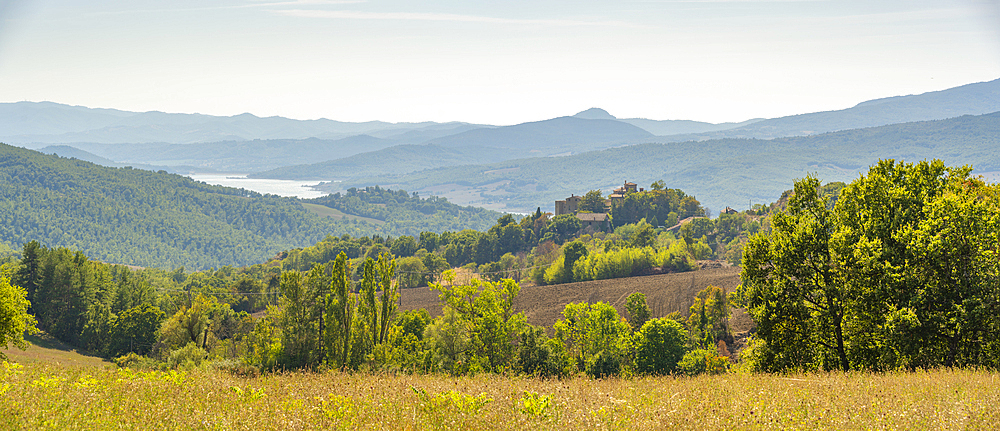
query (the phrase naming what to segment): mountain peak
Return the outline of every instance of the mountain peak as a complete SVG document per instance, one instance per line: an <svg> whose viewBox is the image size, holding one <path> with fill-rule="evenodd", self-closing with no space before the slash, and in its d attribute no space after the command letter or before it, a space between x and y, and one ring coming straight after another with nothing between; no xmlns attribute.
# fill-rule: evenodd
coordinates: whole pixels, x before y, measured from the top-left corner
<svg viewBox="0 0 1000 431"><path fill-rule="evenodd" d="M616 120L617 118L606 111L602 109L594 107L580 112L574 115L573 117L585 119L593 119L612 120Z"/></svg>

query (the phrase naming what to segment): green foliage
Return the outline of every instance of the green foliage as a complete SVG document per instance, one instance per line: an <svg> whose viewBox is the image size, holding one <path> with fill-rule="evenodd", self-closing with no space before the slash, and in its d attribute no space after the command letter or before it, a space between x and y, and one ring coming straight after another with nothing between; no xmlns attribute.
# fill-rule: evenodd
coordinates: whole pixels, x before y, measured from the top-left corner
<svg viewBox="0 0 1000 431"><path fill-rule="evenodd" d="M719 340L723 340L729 336L729 325L730 307L727 296L722 288L710 285L697 293L691 306L687 326L690 333L692 344L701 348L713 348Z"/></svg>
<svg viewBox="0 0 1000 431"><path fill-rule="evenodd" d="M144 266L206 268L230 264L247 265L264 261L282 250L316 242L328 234L357 234L373 232L371 225L335 221L311 214L294 199L205 184L177 175L126 168L109 168L74 159L67 159L0 144L0 193L4 198L0 206L0 242L20 244L35 240L55 246L71 246L94 258L104 261Z"/></svg>
<svg viewBox="0 0 1000 431"><path fill-rule="evenodd" d="M606 211L605 204L605 200L600 190L591 190L584 195L578 205L578 211L582 212L597 213L603 213Z"/></svg>
<svg viewBox="0 0 1000 431"><path fill-rule="evenodd" d="M635 354L635 369L637 373L648 374L665 374L673 371L684 354L688 336L683 327L677 322L670 319L656 318L646 322L634 336Z"/></svg>
<svg viewBox="0 0 1000 431"><path fill-rule="evenodd" d="M629 324L633 330L638 330L650 319L650 311L648 307L645 294L638 292L636 292L629 295L626 300L626 311Z"/></svg>
<svg viewBox="0 0 1000 431"><path fill-rule="evenodd" d="M127 353L133 353L144 355L150 352L157 339L157 334L164 316L163 312L157 307L148 304L144 304L129 309L121 313L113 321L108 345L104 354L109 357L117 357Z"/></svg>
<svg viewBox="0 0 1000 431"><path fill-rule="evenodd" d="M167 364L170 368L189 369L199 367L208 359L208 352L201 348L196 343L192 342L181 348L171 352L167 360Z"/></svg>
<svg viewBox="0 0 1000 431"><path fill-rule="evenodd" d="M379 226L378 231L384 234L404 236L419 236L423 232L440 232L466 229L487 230L497 218L501 217L501 213L471 206L463 207L450 203L444 198L432 196L423 199L415 193L411 194L404 190L396 190L384 189L378 186L370 186L363 189L351 188L342 194L339 192L306 201L335 209L347 214L373 219L385 222ZM399 256L409 256L418 249L413 247L409 253L401 253L394 249L393 253Z"/></svg>
<svg viewBox="0 0 1000 431"><path fill-rule="evenodd" d="M137 369L156 370L163 368L166 364L145 356L139 355L133 352L130 352L126 354L118 357L113 360L113 361L118 367L123 368Z"/></svg>
<svg viewBox="0 0 1000 431"><path fill-rule="evenodd" d="M681 360L677 364L677 369L684 374L689 376L693 376L701 374L710 374L714 375L726 373L729 367L729 362L728 358L718 355L715 350L709 349L696 349L685 354Z"/></svg>
<svg viewBox="0 0 1000 431"><path fill-rule="evenodd" d="M456 374L464 373L468 368L466 353L469 347L471 327L454 308L444 306L443 315L435 319L431 324L426 327L423 337L433 351L435 356L436 368Z"/></svg>
<svg viewBox="0 0 1000 431"><path fill-rule="evenodd" d="M566 375L570 364L566 360L562 346L557 340L550 340L547 336L544 328L525 325L520 335L516 368L524 374L541 377L557 377Z"/></svg>
<svg viewBox="0 0 1000 431"><path fill-rule="evenodd" d="M589 365L592 371L602 374L607 371L620 366L621 357L626 349L627 338L631 332L628 325L609 304L599 302L594 304L582 303L572 303L567 305L563 311L563 319L558 320L554 326L556 337L564 347L567 358L573 361L578 370L585 370ZM604 356L595 360L602 352Z"/></svg>
<svg viewBox="0 0 1000 431"><path fill-rule="evenodd" d="M553 400L551 395L542 396L535 392L527 392L516 402L518 410L523 414L527 415L534 418L546 418L550 417L554 408L552 402Z"/></svg>
<svg viewBox="0 0 1000 431"><path fill-rule="evenodd" d="M473 426L485 420L481 412L485 406L494 401L484 393L475 396L452 390L430 395L424 388L410 387L416 395L419 403L418 408L431 429L459 429Z"/></svg>
<svg viewBox="0 0 1000 431"><path fill-rule="evenodd" d="M468 356L473 370L477 367L485 371L499 372L512 363L516 353L514 343L526 322L522 312L514 312L513 303L520 291L519 285L510 278L494 283L473 279L471 285L446 287L438 285L431 287L440 291L440 299L452 309L463 323L456 322L451 325L458 327L465 326L468 330Z"/></svg>
<svg viewBox="0 0 1000 431"><path fill-rule="evenodd" d="M643 220L667 220L690 217L706 215L700 203L695 197L686 195L681 189L666 189L661 180L657 187L653 187L649 190L627 194L623 199L613 204L611 214L613 225L616 227L639 222Z"/></svg>
<svg viewBox="0 0 1000 431"><path fill-rule="evenodd" d="M12 346L25 350L30 344L24 340L23 334L36 332L34 318L28 313L29 303L26 298L27 292L22 288L12 285L7 277L0 277L0 345L5 349ZM0 351L0 361L4 361L8 358Z"/></svg>
<svg viewBox="0 0 1000 431"><path fill-rule="evenodd" d="M621 373L623 360L619 353L606 350L602 350L592 356L586 361L585 371L591 378L599 379L608 377L617 376Z"/></svg>
<svg viewBox="0 0 1000 431"><path fill-rule="evenodd" d="M995 249L1000 222L997 187L969 177L969 168L948 168L940 161L907 164L886 160L871 168L867 174L843 188L832 211L820 194L819 182L811 178L798 182L785 212L774 215L771 238L758 233L744 249L744 283L738 296L758 326L758 337L748 355L754 368L768 371L829 368L874 370L944 366L999 366L1000 346L988 335L1000 329L998 302L1000 281Z"/></svg>

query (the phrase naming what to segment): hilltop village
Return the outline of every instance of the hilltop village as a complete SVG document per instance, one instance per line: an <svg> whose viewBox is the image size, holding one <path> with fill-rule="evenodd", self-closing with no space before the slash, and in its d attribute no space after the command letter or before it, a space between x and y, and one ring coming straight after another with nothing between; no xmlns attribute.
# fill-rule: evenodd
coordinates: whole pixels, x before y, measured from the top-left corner
<svg viewBox="0 0 1000 431"><path fill-rule="evenodd" d="M616 188L604 199L600 190L592 191L583 196L572 194L564 200L556 200L554 204L554 216L570 214L576 216L584 230L607 231L610 227L638 221L628 213L647 213L640 208L629 208L646 206L639 197L646 192L645 188L638 187L636 183L625 181L622 185ZM658 181L651 186L650 192L660 192L671 197L679 198L681 208L668 214L662 220L655 217L647 221L658 227L666 226L666 230L671 231L696 218L707 217L705 209L700 207L697 201L692 196L684 196L682 191L678 197L678 190L665 189L662 182ZM613 214L617 208L619 220L612 224ZM722 213L731 214L737 212L728 207Z"/></svg>

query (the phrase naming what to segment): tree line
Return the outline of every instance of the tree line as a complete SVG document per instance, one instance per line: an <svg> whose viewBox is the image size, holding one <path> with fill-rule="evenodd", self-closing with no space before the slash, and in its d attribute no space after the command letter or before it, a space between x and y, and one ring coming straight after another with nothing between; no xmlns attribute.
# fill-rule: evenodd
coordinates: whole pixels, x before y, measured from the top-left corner
<svg viewBox="0 0 1000 431"><path fill-rule="evenodd" d="M983 366L994 368L1000 365L1000 344L995 336L1000 330L1000 268L997 248L1000 243L1000 188L971 175L970 167L947 167L939 160L910 163L882 160L861 177L841 189L834 203L823 192L819 180L811 176L797 182L784 210L773 215L769 234L759 233L750 239L743 252L742 286L736 301L747 308L757 326L757 333L744 356L754 368L763 371L838 369L884 370L926 368L941 366Z"/></svg>
<svg viewBox="0 0 1000 431"><path fill-rule="evenodd" d="M22 259L0 266L0 289L7 293L0 307L6 315L17 315L19 326L8 327L10 320L3 320L2 343L24 347L22 334L35 326L62 341L106 356L127 367L193 367L207 364L237 372L302 369L328 369L460 374L511 373L551 377L585 373L595 377L641 374L724 372L730 364L724 344L732 339L728 329L729 306L724 291L712 286L699 293L686 318L677 313L653 319L642 294L632 294L627 301L625 318L608 303L569 303L552 329L527 324L523 311L514 307L521 286L511 278L495 282L473 279L470 283L434 284L443 305L443 314L433 319L424 309L399 313L395 260L388 254L363 260L361 279L352 280L350 261L344 252L327 264L316 264L309 271L281 270L269 273L277 291L256 319L229 296L191 288L180 292L155 289L161 281L145 272L88 260L82 253L30 243L25 246Z"/></svg>

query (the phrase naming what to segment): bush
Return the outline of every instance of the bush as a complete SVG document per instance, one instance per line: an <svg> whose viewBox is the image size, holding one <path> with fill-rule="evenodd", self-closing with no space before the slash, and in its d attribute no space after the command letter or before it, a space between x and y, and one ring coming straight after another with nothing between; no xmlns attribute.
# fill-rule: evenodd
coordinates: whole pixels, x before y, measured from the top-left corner
<svg viewBox="0 0 1000 431"><path fill-rule="evenodd" d="M520 335L520 343L517 360L517 366L524 374L541 377L557 377L566 375L569 364L565 357L564 350L558 340L549 340L545 333L544 328L528 326Z"/></svg>
<svg viewBox="0 0 1000 431"><path fill-rule="evenodd" d="M622 361L619 355L603 350L589 360L586 366L586 373L594 378L602 378L610 376L615 376L619 375L621 371Z"/></svg>
<svg viewBox="0 0 1000 431"><path fill-rule="evenodd" d="M133 352L112 359L114 363L121 368L143 369L158 370L162 370L167 366L164 363L148 357L139 355Z"/></svg>
<svg viewBox="0 0 1000 431"><path fill-rule="evenodd" d="M688 336L680 323L670 319L658 318L647 321L635 335L636 359L636 372L643 374L665 374L673 371L684 354L685 348Z"/></svg>
<svg viewBox="0 0 1000 431"><path fill-rule="evenodd" d="M207 359L208 353L203 349L193 342L192 342L181 348L170 352L167 363L170 368L178 368L187 369L201 366L203 362Z"/></svg>
<svg viewBox="0 0 1000 431"><path fill-rule="evenodd" d="M719 356L715 350L699 349L688 352L677 365L678 369L686 375L691 376L707 373L708 374L721 374L727 372L729 367L729 358L723 356Z"/></svg>

